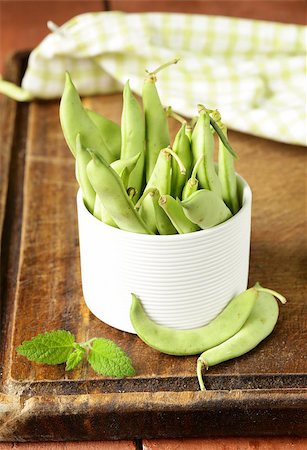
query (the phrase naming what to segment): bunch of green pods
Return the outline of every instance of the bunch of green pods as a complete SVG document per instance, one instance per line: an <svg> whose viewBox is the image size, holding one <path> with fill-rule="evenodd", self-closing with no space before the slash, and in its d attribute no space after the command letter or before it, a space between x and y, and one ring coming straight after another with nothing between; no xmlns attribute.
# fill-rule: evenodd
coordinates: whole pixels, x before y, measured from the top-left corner
<svg viewBox="0 0 307 450"><path fill-rule="evenodd" d="M198 115L188 122L169 108L163 108L156 86L158 72L177 62L177 58L146 74L143 85L141 103L133 94L128 80L123 88L123 107L120 125L101 115L84 107L68 72L60 105L60 120L64 136L69 147L76 160L76 177L81 189L85 206L96 218L108 225L132 232L150 234L165 234L188 233L212 227L227 220L241 208L241 200L238 190L234 162L236 155L228 142L226 126L222 123L219 112L207 109L203 105L198 105ZM170 139L169 124L170 117L181 123L173 143ZM214 160L215 132L219 141L218 164Z"/></svg>
<svg viewBox="0 0 307 450"><path fill-rule="evenodd" d="M275 297L285 304L286 299L280 294L270 289L262 287L258 282L253 287L248 289L231 300L220 314L208 324L202 327L188 330L178 330L156 324L146 313L140 300L133 294L130 312L130 320L137 334L146 344L163 353L180 356L193 355L201 353L197 362L197 375L201 391L205 389L202 374L203 367L207 368L242 355L253 349L273 331L279 315L279 309Z"/></svg>

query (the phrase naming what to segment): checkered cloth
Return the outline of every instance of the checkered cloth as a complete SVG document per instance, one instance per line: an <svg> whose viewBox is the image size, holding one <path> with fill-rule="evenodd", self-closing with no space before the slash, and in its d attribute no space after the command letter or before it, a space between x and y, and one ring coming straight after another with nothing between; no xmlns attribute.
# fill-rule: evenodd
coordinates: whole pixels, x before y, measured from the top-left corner
<svg viewBox="0 0 307 450"><path fill-rule="evenodd" d="M288 143L306 145L306 27L302 26L233 18L171 13L142 13L103 12L83 14L74 18L47 36L31 54L26 72L22 82L23 87L39 98L61 97L64 83L64 72L68 70L81 95L115 92L122 89L123 83L128 79L133 90L140 95L146 68L150 70L178 56L181 60L176 66L167 68L158 75L158 89L164 106L171 105L174 110L188 117L193 117L197 111L197 104L201 103L210 108L219 109L226 124L229 128Z"/></svg>

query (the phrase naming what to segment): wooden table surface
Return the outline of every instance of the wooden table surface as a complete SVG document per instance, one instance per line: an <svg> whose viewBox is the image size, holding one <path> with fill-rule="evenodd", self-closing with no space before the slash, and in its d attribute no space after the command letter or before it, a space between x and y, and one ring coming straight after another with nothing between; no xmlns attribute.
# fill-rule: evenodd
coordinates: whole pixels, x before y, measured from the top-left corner
<svg viewBox="0 0 307 450"><path fill-rule="evenodd" d="M302 167L306 159L305 154L297 147L286 146L236 133L234 137L238 148L242 148L251 143L256 146L250 150L250 159L255 150L256 155L253 160L254 168L253 172L246 168L249 181L253 184L255 201L258 213L253 220L253 242L261 242L261 246L252 247L252 253L257 261L261 261L257 252L261 251L265 260L271 259L271 272L262 273L268 282L271 276L277 288L282 283L282 279L286 274L287 261L295 262L294 267L289 264L288 275L298 285L297 271L304 277L303 260L304 241L303 237L293 246L292 238L300 235L304 225L304 218L300 213L303 207L304 185L303 180L294 180L291 176L283 178L288 172L281 169L289 164L293 170L296 164ZM1 63L3 68L5 58L11 50L35 46L46 33L43 23L50 19L59 24L76 14L84 12L84 2L30 2L2 1L0 5L2 10ZM134 441L65 443L14 444L15 448L30 449L93 449L145 449L149 450L198 449L272 449L307 449L306 441L299 438L247 438L224 438L156 440L146 439ZM254 2L246 2L188 2L181 2L181 10L186 11L188 7L190 12L205 12L213 14L221 13L224 7L225 14L229 16L229 4L232 4L231 15L273 19L275 10L275 20L302 23L303 14L297 12L303 7L303 2L292 1L286 2ZM257 195L257 187L271 177L274 183L268 183L267 192L274 195L276 187L281 191L286 183L288 196L284 199L283 206L274 210L272 218L270 209L263 201L262 193ZM106 6L118 9L148 9L148 2L130 2L127 8L127 2L114 1L110 2L89 1L86 10L100 10ZM290 219L287 228L281 228L280 221L283 213L294 213L301 218L297 221ZM178 2L156 2L156 8L170 10L178 9ZM0 450L12 448L12 443L0 444ZM269 217L266 228L263 223L263 214ZM279 230L283 230L282 239L276 239ZM299 177L303 177L304 170L298 170ZM295 258L293 251L299 252L299 258ZM265 152L266 146L271 151ZM258 267L258 274L263 270ZM243 162L242 171L246 167ZM284 294L291 295L290 291ZM279 268L280 262L283 269Z"/></svg>

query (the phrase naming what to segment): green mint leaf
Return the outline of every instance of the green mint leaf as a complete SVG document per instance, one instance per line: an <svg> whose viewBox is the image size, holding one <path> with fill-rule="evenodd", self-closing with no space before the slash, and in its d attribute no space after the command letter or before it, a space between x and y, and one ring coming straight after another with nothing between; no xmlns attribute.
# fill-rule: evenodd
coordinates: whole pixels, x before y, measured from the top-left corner
<svg viewBox="0 0 307 450"><path fill-rule="evenodd" d="M121 348L117 346L114 342L108 339L98 338L92 343L92 348L88 356L88 360L93 369L98 373L107 376L111 376L120 378L127 376L131 376L135 374L135 371L133 367L130 359Z"/></svg>
<svg viewBox="0 0 307 450"><path fill-rule="evenodd" d="M60 364L66 361L69 355L73 349L75 340L73 335L69 332L64 330L56 330L58 331L45 332L44 334L40 334L34 337L29 341L24 341L21 345L17 347L16 351L27 358L32 361L53 365Z"/></svg>
<svg viewBox="0 0 307 450"><path fill-rule="evenodd" d="M69 371L75 368L81 361L85 352L85 349L78 344L75 344L75 350L71 353L69 355L67 359L66 364L65 370L68 371Z"/></svg>

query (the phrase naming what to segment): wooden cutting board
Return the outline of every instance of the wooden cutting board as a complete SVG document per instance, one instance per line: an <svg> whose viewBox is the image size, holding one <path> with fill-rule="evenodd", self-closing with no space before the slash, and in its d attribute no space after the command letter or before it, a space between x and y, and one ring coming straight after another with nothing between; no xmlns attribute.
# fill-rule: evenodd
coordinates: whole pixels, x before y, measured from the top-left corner
<svg viewBox="0 0 307 450"><path fill-rule="evenodd" d="M101 322L90 313L83 300L80 277L76 206L77 185L74 176L74 161L63 139L58 116L59 101L36 101L29 104L17 104L8 98L1 98L2 123L1 146L1 212L0 221L2 232L1 340L0 435L2 440L80 440L207 436L306 435L304 416L306 409L306 367L304 357L306 353L306 311L304 306L306 282L305 186L306 148L287 145L235 132L230 132L230 139L240 157L236 167L253 189L252 237L249 286L257 281L282 293L288 298L288 303L280 308L280 318L273 334L247 355L212 368L205 376L206 392L200 392L195 374L196 357L174 357L161 354L147 346L135 336L114 329ZM70 330L80 342L94 336L103 336L113 339L130 355L137 372L135 377L123 379L106 378L96 375L86 363L68 374L62 366L49 366L32 363L16 353L15 348L23 341L45 330L60 329ZM84 98L87 106L119 122L122 104L120 94ZM19 83L28 54L16 54L7 67L6 78ZM177 126L172 124L173 135Z"/></svg>

